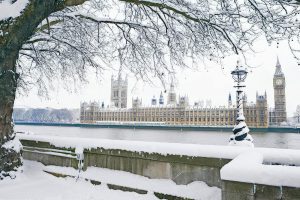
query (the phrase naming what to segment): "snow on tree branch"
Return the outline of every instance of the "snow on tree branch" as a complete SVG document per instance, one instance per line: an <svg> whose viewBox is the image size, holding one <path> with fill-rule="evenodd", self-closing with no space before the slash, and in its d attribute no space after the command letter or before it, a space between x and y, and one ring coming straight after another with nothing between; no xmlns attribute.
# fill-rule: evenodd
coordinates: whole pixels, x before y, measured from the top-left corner
<svg viewBox="0 0 300 200"><path fill-rule="evenodd" d="M276 41L282 39L289 39L299 36L299 23L297 18L299 13L299 6L291 1L257 0L248 0L244 1L230 0L195 1L185 0L109 0L105 1L95 0L88 1L80 0L70 0L57 7L54 12L44 19L36 29L34 34L24 43L21 49L18 64L22 77L34 77L39 84L31 83L35 85L48 85L43 81L46 76L50 82L54 74L63 78L75 77L80 80L84 80L86 71L91 67L100 71L109 68L118 68L121 64L123 68L129 70L139 78L151 81L153 75L163 80L166 74L172 74L175 67L190 67L191 63L198 63L199 59L207 58L211 60L221 61L224 57L233 53L242 53L246 50L251 48L252 42L263 33L268 41Z"/></svg>
<svg viewBox="0 0 300 200"><path fill-rule="evenodd" d="M70 17L75 19L78 18L84 18L92 21L96 23L103 23L110 24L127 25L134 28L134 27L151 28L150 26L144 25L141 23L132 22L128 21L112 19L108 18L100 18L95 16L88 13L80 12L81 11L77 11L73 12L64 14L65 17Z"/></svg>

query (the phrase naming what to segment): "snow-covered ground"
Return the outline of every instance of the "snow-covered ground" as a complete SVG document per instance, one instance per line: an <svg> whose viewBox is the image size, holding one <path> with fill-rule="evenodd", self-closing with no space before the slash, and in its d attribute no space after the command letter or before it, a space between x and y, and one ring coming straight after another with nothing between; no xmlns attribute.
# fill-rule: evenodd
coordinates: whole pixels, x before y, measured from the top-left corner
<svg viewBox="0 0 300 200"><path fill-rule="evenodd" d="M96 181L100 182L103 184L110 184L132 188L147 191L152 193L155 192L192 199L215 200L221 199L221 189L216 187L210 187L205 183L201 181L195 181L187 185L177 185L174 181L167 179L152 179L142 176L123 171L113 170L104 168L92 167L88 167L86 171L80 173L79 177L84 179ZM73 168L69 167L51 166L45 166L44 171L60 174L68 175L74 177L78 177L78 171Z"/></svg>
<svg viewBox="0 0 300 200"><path fill-rule="evenodd" d="M208 187L205 183L199 182L192 183L187 186L183 185L177 185L169 180L153 180L140 176L124 172L93 167L85 172L80 174L80 176L77 182L75 178L58 178L43 171L61 173L71 175L77 175L77 171L72 168L49 166L45 166L38 162L25 160L23 166L16 174L16 178L14 179L7 178L1 181L0 182L0 200L97 200L153 200L158 199L151 191L164 192L165 191L173 193L177 193L188 197L199 196L197 199L214 200L221 200L221 189L214 187ZM126 192L118 190L112 190L108 188L106 183L117 184L124 186L130 186L148 190L148 194L138 194L134 192ZM94 185L84 179L84 178L101 181L101 185Z"/></svg>
<svg viewBox="0 0 300 200"><path fill-rule="evenodd" d="M125 192L117 190L110 190L106 185L102 184L97 186L93 185L89 182L84 180L78 180L76 183L76 179L72 178L58 178L44 172L43 171L44 166L40 163L34 161L30 161L24 160L23 173L17 172L16 179L11 179L7 178L1 181L0 182L0 200L97 200L145 200L150 200L157 199L152 193L144 195L131 192Z"/></svg>

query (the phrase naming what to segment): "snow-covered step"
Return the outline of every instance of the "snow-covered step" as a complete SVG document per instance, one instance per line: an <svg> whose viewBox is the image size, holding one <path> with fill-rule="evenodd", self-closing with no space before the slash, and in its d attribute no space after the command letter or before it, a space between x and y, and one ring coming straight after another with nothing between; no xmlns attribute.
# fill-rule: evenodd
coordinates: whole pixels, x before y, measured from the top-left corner
<svg viewBox="0 0 300 200"><path fill-rule="evenodd" d="M74 178L58 178L43 171L44 165L35 161L23 160L23 166L19 168L17 172L11 172L16 176L15 180L8 177L1 181L0 182L0 200L158 200L158 198L152 194L140 194L133 192L129 192L118 190L112 190L105 184L97 185L93 185L89 182L81 179L76 181Z"/></svg>
<svg viewBox="0 0 300 200"><path fill-rule="evenodd" d="M82 171L79 175L80 178L90 180L95 184L107 184L108 187L112 189L118 189L126 191L133 191L140 194L150 193L154 193L158 197L170 196L179 197L190 199L216 200L221 199L221 189L214 187L209 187L206 183L198 181L193 182L187 185L176 185L172 180L162 179L150 179L146 177L122 171L93 167L88 167L86 171ZM46 172L51 173L57 175L65 175L74 177L78 177L78 172L76 169L69 167L49 166L45 166L43 170Z"/></svg>

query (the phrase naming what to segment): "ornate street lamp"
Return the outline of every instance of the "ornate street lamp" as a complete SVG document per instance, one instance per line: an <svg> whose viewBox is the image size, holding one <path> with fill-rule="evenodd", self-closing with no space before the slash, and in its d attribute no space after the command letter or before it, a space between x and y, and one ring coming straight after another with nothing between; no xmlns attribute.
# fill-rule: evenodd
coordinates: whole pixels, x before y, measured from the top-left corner
<svg viewBox="0 0 300 200"><path fill-rule="evenodd" d="M249 129L246 124L245 119L243 112L243 95L242 97L243 90L242 90L245 86L243 83L245 80L247 76L247 70L241 66L240 65L239 61L237 61L237 65L235 70L231 72L231 74L236 84L237 92L237 115L236 124L234 128L233 129L233 134L230 136L229 145L244 146L249 146L253 147L253 140L250 134L249 133Z"/></svg>

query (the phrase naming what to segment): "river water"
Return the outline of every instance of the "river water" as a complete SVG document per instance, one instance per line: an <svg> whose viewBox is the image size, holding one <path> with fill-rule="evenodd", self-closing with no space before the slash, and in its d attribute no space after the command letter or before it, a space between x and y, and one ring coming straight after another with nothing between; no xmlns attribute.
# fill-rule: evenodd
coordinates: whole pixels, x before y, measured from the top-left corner
<svg viewBox="0 0 300 200"><path fill-rule="evenodd" d="M198 144L221 145L227 145L228 140L231 133L229 132L198 131L163 130L135 129L100 128L93 128L71 127L46 126L15 125L15 131L31 132L31 133L39 135L59 136L70 137L99 138L117 140L125 140L148 141L176 143L191 143ZM266 132L262 133L254 132L250 135L252 135L256 147L283 148L296 149L300 149L300 134L296 133L276 133Z"/></svg>

